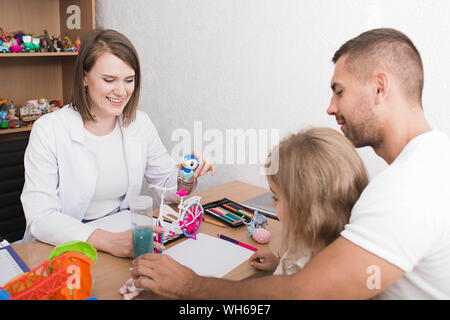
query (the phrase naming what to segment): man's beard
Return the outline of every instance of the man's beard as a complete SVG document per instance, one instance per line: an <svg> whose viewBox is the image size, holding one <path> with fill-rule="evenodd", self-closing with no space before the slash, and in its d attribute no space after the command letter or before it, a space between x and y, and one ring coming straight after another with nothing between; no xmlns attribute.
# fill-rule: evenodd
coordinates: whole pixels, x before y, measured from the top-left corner
<svg viewBox="0 0 450 320"><path fill-rule="evenodd" d="M384 138L382 132L379 122L372 110L367 99L362 97L358 107L355 108L350 121L345 119L345 130L343 130L344 135L353 143L356 148L368 146L375 148L379 147L383 142Z"/></svg>

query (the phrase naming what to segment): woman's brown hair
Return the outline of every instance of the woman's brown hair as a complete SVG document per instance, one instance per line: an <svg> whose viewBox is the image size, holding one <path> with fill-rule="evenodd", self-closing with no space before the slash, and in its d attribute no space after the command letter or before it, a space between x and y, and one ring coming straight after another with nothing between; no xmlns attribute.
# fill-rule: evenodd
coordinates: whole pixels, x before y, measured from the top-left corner
<svg viewBox="0 0 450 320"><path fill-rule="evenodd" d="M135 86L134 91L123 111L123 116L124 126L128 126L135 118L140 92L141 77L139 57L135 48L131 42L122 34L114 30L95 29L90 31L82 40L75 67L74 78L71 96L71 104L73 108L79 112L85 121L95 121L95 117L90 111L90 103L89 99L88 88L83 85L84 75L90 71L99 57L106 52L111 53L125 62L135 71Z"/></svg>
<svg viewBox="0 0 450 320"><path fill-rule="evenodd" d="M340 233L348 222L352 208L368 183L368 175L362 160L349 140L335 130L327 128L313 128L289 136L280 143L277 157L270 155L265 167L269 168L273 160L278 159L278 171L266 177L281 189L288 205L288 209L284 216L282 237L283 253L287 252L287 256L295 260L304 255L313 256L340 236Z"/></svg>

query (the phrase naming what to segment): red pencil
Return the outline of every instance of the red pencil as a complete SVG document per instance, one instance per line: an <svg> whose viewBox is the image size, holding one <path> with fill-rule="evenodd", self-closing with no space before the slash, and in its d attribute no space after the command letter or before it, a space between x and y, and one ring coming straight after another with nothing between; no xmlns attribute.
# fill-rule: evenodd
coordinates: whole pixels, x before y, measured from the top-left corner
<svg viewBox="0 0 450 320"><path fill-rule="evenodd" d="M256 252L258 249L247 244L241 242L237 240L233 239L221 234L217 234L218 237L224 240L230 241L231 242L248 249Z"/></svg>

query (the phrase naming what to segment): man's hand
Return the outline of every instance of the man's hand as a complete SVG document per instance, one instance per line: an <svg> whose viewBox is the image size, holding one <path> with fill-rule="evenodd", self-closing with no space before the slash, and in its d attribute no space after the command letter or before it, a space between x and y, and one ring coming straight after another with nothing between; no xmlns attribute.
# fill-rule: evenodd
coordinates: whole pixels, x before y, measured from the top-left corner
<svg viewBox="0 0 450 320"><path fill-rule="evenodd" d="M136 260L133 261L132 276L135 280L135 286L153 292L153 293L163 297L174 299L186 298L187 290L200 280L198 276L190 269L181 265L169 256L160 254L154 254L150 253L139 256Z"/></svg>

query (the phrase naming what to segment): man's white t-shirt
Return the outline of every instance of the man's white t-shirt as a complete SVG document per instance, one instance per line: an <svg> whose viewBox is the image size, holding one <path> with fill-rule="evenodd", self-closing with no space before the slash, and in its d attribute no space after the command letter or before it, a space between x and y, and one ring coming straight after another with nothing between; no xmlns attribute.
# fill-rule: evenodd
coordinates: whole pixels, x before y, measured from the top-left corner
<svg viewBox="0 0 450 320"><path fill-rule="evenodd" d="M385 299L450 299L450 139L442 133L433 130L418 136L409 142L392 164L370 182L353 208L350 220L341 234L343 237L405 271L403 276L377 297Z"/></svg>

